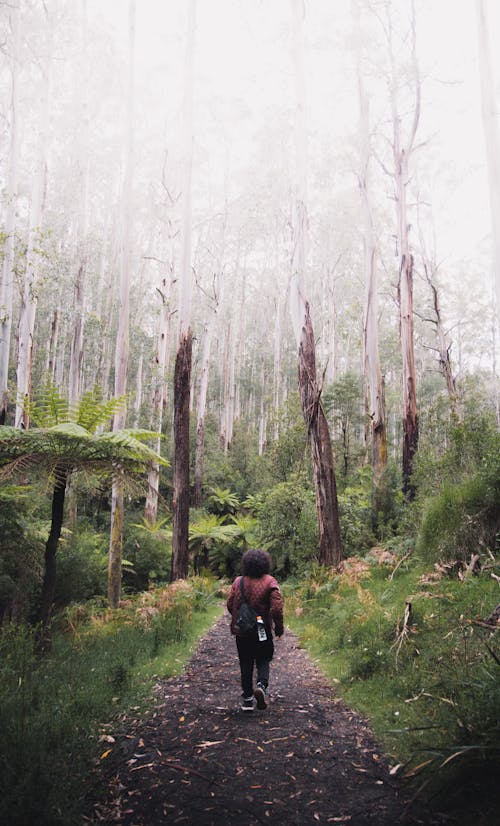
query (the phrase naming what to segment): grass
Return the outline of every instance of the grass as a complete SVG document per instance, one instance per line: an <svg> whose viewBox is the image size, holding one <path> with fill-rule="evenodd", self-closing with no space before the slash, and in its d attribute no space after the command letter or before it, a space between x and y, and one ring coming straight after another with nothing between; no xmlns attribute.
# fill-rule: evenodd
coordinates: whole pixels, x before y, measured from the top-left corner
<svg viewBox="0 0 500 826"><path fill-rule="evenodd" d="M156 680L178 673L191 655L198 640L221 611L216 581L199 579L186 584L178 584L128 600L123 608L113 611L94 605L74 607L61 618L59 631L55 635L51 657L36 657L33 632L26 628L3 629L0 639L0 729L2 733L2 748L0 756L0 822L15 825L33 823L54 826L79 822L79 813L92 765L99 759L105 759L106 749L98 739L108 723L131 707L138 711L151 703L152 686Z"/></svg>
<svg viewBox="0 0 500 826"><path fill-rule="evenodd" d="M351 571L339 576L322 574L294 587L285 587L290 625L347 702L369 718L376 737L382 742L392 764L400 766L401 773L429 796L436 795L436 805L452 808L451 791L462 791L466 777L469 797L476 807L469 820L477 826L481 809L487 822L493 811L480 779L488 780L500 755L498 711L500 704L500 656L494 633L476 622L487 617L498 602L498 585L489 570L461 581L446 577L438 578L422 564L409 559L390 577L393 566L357 561ZM408 623L404 625L406 603L412 604ZM456 806L464 806L457 796Z"/></svg>

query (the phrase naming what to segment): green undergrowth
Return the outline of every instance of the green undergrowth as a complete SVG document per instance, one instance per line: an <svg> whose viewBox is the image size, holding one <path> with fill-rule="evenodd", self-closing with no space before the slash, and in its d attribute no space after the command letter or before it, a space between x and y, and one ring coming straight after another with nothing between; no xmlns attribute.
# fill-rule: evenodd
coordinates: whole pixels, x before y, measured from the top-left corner
<svg viewBox="0 0 500 826"><path fill-rule="evenodd" d="M466 575L464 579L452 578L409 557L396 568L397 560L389 556L385 564L375 559L349 560L343 575L318 571L303 582L285 584L287 621L348 705L367 716L395 771L415 786L415 792L450 812L460 810L461 823L487 823L494 811L491 780L498 768L500 753L500 731L498 713L500 706L500 648L496 631L483 623L499 602L498 567L489 556L485 557L480 575ZM461 796L467 790L466 805ZM405 614L410 613L405 626Z"/></svg>
<svg viewBox="0 0 500 826"><path fill-rule="evenodd" d="M0 634L0 730L2 734L0 757L0 823L50 825L77 823L83 795L87 792L91 768L98 760L105 760L113 747L108 724L133 707L135 714L150 706L153 682L179 672L191 655L198 640L221 611L219 585L215 580L200 577L149 591L127 600L116 611L106 608L96 602L72 606L57 618L51 655L41 657L36 654L34 631L25 627L5 627Z"/></svg>

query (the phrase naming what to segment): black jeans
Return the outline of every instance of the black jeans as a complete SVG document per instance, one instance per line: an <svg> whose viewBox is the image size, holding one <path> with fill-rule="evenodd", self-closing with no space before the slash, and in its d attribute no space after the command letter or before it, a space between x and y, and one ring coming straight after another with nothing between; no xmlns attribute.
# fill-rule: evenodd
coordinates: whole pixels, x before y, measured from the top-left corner
<svg viewBox="0 0 500 826"><path fill-rule="evenodd" d="M262 683L265 688L267 688L269 681L270 662L272 659L274 651L274 644L268 630L268 639L262 643L253 637L248 638L236 636L236 642L238 653L241 675L241 684L244 697L248 698L253 695L253 670L255 664L257 669L257 681Z"/></svg>

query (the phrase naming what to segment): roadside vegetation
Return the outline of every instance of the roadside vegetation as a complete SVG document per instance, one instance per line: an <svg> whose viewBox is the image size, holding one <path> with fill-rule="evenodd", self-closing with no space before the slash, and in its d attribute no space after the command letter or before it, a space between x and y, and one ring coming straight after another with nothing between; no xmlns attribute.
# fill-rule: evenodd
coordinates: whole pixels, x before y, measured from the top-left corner
<svg viewBox="0 0 500 826"><path fill-rule="evenodd" d="M478 404L465 411L461 421L439 414L439 407L427 410L415 473L415 498L405 503L398 470L390 462L375 499L371 471L360 459L355 422L346 421L336 452L345 451L337 481L346 561L339 571L319 566L315 560L317 542L314 492L305 430L297 398L291 395L283 414L279 438L259 456L254 436L242 426L236 430L230 452L220 451L215 420L207 430L206 481L202 506L191 510L189 535L191 575L188 580L169 585L171 558L171 466L165 465L160 492L162 506L155 523L146 522L139 489L129 490L124 528L122 600L118 609L107 608L106 589L110 514L108 493L99 476L81 470L74 474L68 503L79 502L73 518L66 518L58 545L51 652L42 656L37 648L37 618L43 577L44 549L51 518L51 480L36 467L0 487L0 529L4 540L0 560L0 722L2 732L0 820L12 823L63 824L73 822L83 792L92 782L92 766L106 759L113 744L109 734L121 714L150 705L152 684L180 669L221 608L220 600L230 579L239 572L241 556L248 547L259 546L269 549L285 594L287 621L332 681L337 695L367 716L396 773L414 784L415 793L428 798L441 811L477 812L465 822L488 822L495 800L490 780L499 760L500 653L498 643L500 496L500 438L491 410ZM459 795L467 790L467 805Z"/></svg>

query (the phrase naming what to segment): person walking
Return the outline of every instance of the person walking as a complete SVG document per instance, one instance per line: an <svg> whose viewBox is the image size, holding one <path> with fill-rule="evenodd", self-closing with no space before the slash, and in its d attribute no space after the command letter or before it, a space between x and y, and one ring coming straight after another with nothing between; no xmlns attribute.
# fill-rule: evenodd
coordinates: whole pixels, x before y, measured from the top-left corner
<svg viewBox="0 0 500 826"><path fill-rule="evenodd" d="M270 665L274 652L273 629L278 640L283 634L283 602L278 583L274 577L270 575L271 561L269 554L262 549L249 549L242 558L243 576L237 577L232 584L227 601L227 608L231 616L231 633L235 636L241 674L242 700L241 710L253 713L255 701L258 709L265 709L267 705L266 696L269 683ZM257 617L256 625L250 633L243 633L238 624L238 619L243 601L253 608ZM253 686L254 665L257 671L257 683L254 691Z"/></svg>

